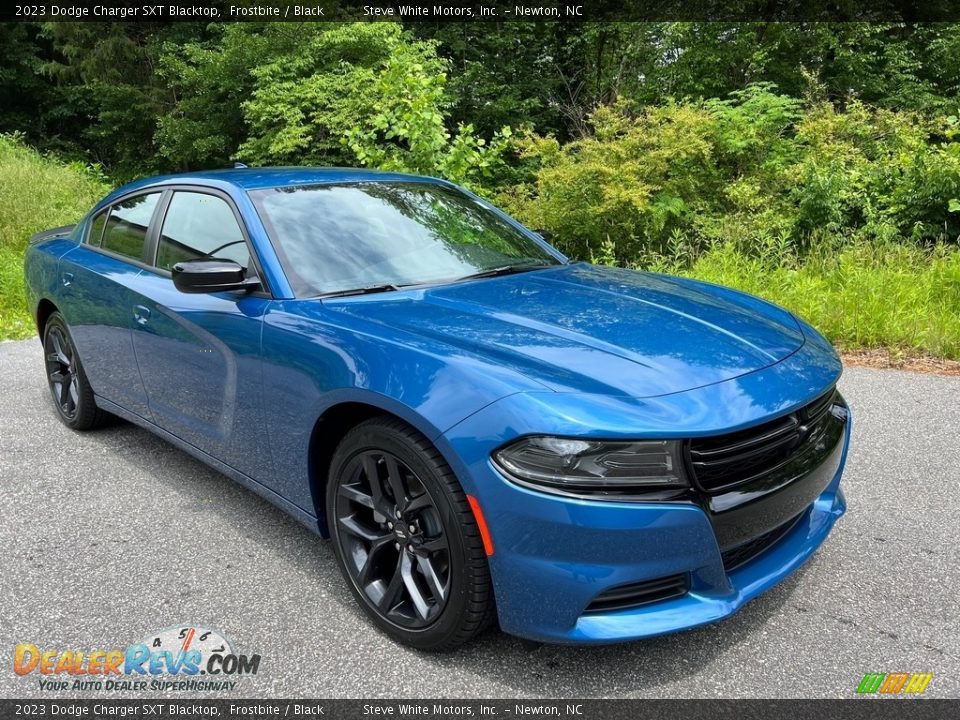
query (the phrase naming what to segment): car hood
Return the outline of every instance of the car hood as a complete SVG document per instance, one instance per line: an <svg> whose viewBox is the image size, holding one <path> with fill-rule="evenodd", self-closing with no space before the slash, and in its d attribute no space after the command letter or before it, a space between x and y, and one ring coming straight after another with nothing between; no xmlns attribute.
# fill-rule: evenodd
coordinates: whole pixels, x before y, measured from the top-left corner
<svg viewBox="0 0 960 720"><path fill-rule="evenodd" d="M434 352L457 354L511 368L555 391L612 393L640 397L664 395L720 382L773 365L798 350L805 340L797 321L786 311L754 297L716 286L662 275L588 265L583 263L435 287L324 301L325 307L380 326L374 331L389 338L392 333L417 335L421 348L424 340L435 342Z"/></svg>

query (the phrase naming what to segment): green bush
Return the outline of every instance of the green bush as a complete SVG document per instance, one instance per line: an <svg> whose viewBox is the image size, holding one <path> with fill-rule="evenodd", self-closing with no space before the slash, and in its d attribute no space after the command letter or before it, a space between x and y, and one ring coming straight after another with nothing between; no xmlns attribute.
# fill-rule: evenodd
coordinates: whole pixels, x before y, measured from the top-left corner
<svg viewBox="0 0 960 720"><path fill-rule="evenodd" d="M871 108L853 101L842 112L829 104L786 97L769 84L755 84L724 99L667 104L634 109L625 101L599 108L592 117L590 136L561 146L554 138L529 134L518 137L513 146L527 175L500 193L500 200L520 219L555 236L564 251L575 257L632 264L680 245L698 252L718 242L732 243L745 253L757 253L775 238L801 254L815 247L838 247L857 240L878 241L905 239L927 246L941 242L956 242L960 229L960 147L956 117L924 118L911 113Z"/></svg>
<svg viewBox="0 0 960 720"><path fill-rule="evenodd" d="M527 132L512 143L522 174L518 182L500 191L498 200L524 222L548 233L562 250L574 258L632 267L657 269L737 287L787 306L825 332L831 340L843 348L883 347L953 358L960 357L960 152L956 117L926 118L910 113L871 108L854 100L842 111L827 103L799 100L778 94L773 86L760 84L732 94L728 99L677 103L633 109L626 101L599 108L591 117L591 135L567 144Z"/></svg>
<svg viewBox="0 0 960 720"><path fill-rule="evenodd" d="M38 231L75 222L109 189L98 172L77 163L63 164L24 146L16 136L0 135L0 339L30 336L35 330L26 310L23 273L23 255L30 236Z"/></svg>

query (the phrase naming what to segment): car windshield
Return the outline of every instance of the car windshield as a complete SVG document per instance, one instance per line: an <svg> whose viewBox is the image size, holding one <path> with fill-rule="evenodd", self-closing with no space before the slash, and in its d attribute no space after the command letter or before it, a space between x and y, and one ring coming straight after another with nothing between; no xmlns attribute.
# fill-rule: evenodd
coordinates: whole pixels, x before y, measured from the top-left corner
<svg viewBox="0 0 960 720"><path fill-rule="evenodd" d="M513 272L560 264L558 260L541 245L479 201L459 191L436 184L419 182L395 183L372 182L344 185L316 185L251 191L251 195L296 294L301 297L362 290L388 290L396 287L451 281L477 275Z"/></svg>

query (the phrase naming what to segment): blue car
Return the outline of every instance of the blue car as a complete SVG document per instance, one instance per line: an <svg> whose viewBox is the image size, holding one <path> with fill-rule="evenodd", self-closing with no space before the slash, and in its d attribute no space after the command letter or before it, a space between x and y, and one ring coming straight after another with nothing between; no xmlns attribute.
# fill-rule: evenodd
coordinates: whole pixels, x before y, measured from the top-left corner
<svg viewBox="0 0 960 720"><path fill-rule="evenodd" d="M37 234L25 258L29 308L37 323L53 403L66 426L87 431L116 416L146 428L258 493L331 541L347 585L372 622L397 640L428 651L455 648L496 620L504 631L539 642L577 644L626 641L686 629L725 618L794 571L819 547L846 506L840 485L851 429L850 413L836 386L842 367L832 347L810 326L777 306L733 290L675 277L574 263L488 202L450 183L431 178L348 169L261 168L223 170L148 179L122 187L101 201L76 225Z"/></svg>

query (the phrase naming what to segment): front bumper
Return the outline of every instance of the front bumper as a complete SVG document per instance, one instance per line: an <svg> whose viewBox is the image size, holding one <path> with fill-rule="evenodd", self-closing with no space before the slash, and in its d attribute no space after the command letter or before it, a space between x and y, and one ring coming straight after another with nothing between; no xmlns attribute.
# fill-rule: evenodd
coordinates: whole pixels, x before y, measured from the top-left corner
<svg viewBox="0 0 960 720"><path fill-rule="evenodd" d="M845 498L838 482L814 501L797 524L780 541L751 561L727 574L726 582L712 583L695 572L692 589L682 597L632 609L604 614L587 614L580 616L570 631L538 638L554 642L581 643L607 643L654 636L707 624L730 616L758 595L771 588L802 565L825 540L835 522L846 510Z"/></svg>
<svg viewBox="0 0 960 720"><path fill-rule="evenodd" d="M494 554L489 557L501 627L505 632L538 641L567 644L611 643L648 637L695 627L725 618L799 568L821 545L847 506L839 485L846 458L852 424L848 415L839 445L821 470L825 474L811 502L807 499L796 523L767 549L733 570L725 570L715 526L702 506L680 502L607 502L560 497L529 490L507 481L489 462L472 464L470 480L484 510L494 544ZM617 586L687 573L690 591L679 597L621 610L585 612L597 595Z"/></svg>

